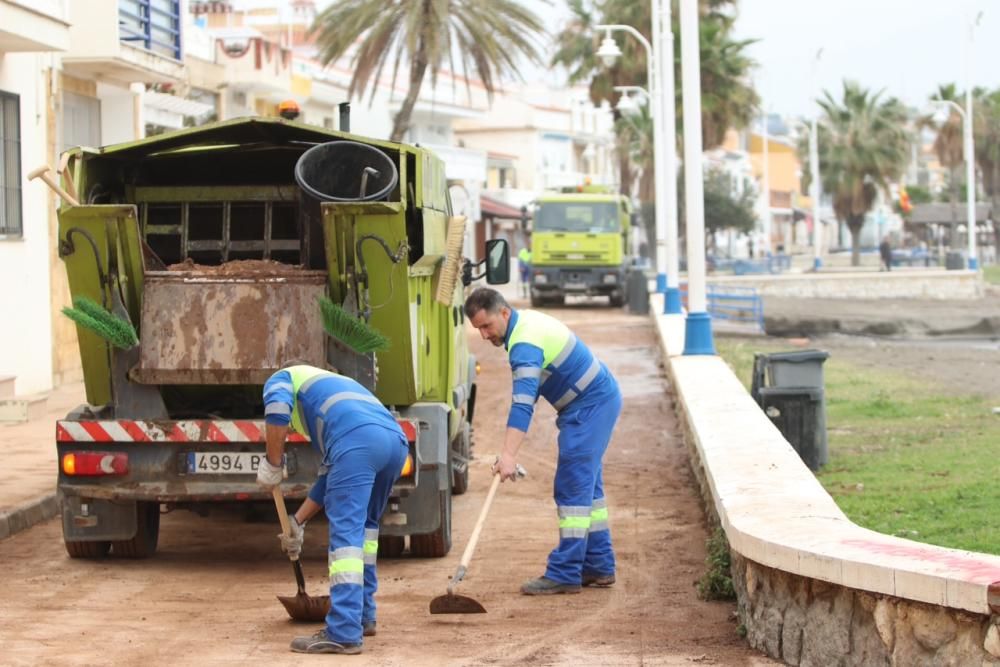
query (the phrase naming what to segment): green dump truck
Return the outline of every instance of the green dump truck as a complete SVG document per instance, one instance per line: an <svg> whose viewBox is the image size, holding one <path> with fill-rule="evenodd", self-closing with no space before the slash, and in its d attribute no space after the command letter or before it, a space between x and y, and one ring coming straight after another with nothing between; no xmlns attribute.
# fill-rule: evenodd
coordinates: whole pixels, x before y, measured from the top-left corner
<svg viewBox="0 0 1000 667"><path fill-rule="evenodd" d="M100 149L74 148L63 177L81 201L59 208L59 255L64 261L74 302L78 328L87 402L57 423L58 491L66 549L72 557L145 557L155 553L161 511L181 508L204 512L221 503L260 503L270 498L255 485L256 467L264 453L262 384L284 362L295 360L335 370L366 384L397 417L411 442L411 467L395 488L380 531L383 554L403 553L406 535L413 556L444 556L451 546L451 497L467 488L477 364L467 349L462 300L461 242L464 220L451 217L443 163L428 150L275 119L256 118L227 121ZM292 435L287 450L285 496L304 499L321 463L304 438ZM488 281L506 282L509 252L504 241L489 242ZM363 347L370 335L388 338L388 349Z"/></svg>
<svg viewBox="0 0 1000 667"><path fill-rule="evenodd" d="M608 296L611 307L622 307L625 301L625 277L628 258L632 208L628 198L600 186L583 186L545 194L537 199L532 231L531 302L533 306L564 303L566 295Z"/></svg>

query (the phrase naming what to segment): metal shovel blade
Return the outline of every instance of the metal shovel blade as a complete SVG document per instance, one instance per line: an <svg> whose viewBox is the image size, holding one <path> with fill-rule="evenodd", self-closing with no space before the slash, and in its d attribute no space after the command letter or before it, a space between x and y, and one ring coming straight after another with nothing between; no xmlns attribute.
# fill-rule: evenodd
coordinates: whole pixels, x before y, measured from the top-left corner
<svg viewBox="0 0 1000 667"><path fill-rule="evenodd" d="M430 614L463 614L486 613L486 609L477 601L469 597L450 593L433 598L430 603Z"/></svg>
<svg viewBox="0 0 1000 667"><path fill-rule="evenodd" d="M277 596L292 620L307 622L323 622L329 610L330 604L330 596L321 596L313 597L303 593L292 596Z"/></svg>

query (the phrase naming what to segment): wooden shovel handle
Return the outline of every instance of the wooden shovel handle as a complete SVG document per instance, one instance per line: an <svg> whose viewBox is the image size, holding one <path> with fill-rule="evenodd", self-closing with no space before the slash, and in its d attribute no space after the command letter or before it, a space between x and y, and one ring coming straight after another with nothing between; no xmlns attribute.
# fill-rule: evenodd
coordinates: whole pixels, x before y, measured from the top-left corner
<svg viewBox="0 0 1000 667"><path fill-rule="evenodd" d="M291 530L290 523L284 499L279 486L272 487L272 494L283 533L287 537L291 537Z"/></svg>
<svg viewBox="0 0 1000 667"><path fill-rule="evenodd" d="M501 481L501 476L498 474L494 474L494 478L468 543L461 558L460 565L461 568L468 568L470 562L488 513Z"/></svg>

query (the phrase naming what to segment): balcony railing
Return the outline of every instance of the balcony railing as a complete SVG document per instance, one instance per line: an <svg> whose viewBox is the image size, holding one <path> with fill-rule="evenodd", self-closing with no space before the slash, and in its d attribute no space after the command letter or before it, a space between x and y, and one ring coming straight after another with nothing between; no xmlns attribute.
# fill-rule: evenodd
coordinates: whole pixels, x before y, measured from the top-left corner
<svg viewBox="0 0 1000 667"><path fill-rule="evenodd" d="M121 41L143 46L146 50L178 60L182 60L180 27L181 23L179 0L119 0L118 16L119 20L119 37Z"/></svg>

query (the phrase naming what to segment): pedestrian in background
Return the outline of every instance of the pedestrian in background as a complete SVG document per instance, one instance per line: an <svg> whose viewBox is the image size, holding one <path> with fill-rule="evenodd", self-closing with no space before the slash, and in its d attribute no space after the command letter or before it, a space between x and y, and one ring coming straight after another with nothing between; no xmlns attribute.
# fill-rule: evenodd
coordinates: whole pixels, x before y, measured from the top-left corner
<svg viewBox="0 0 1000 667"><path fill-rule="evenodd" d="M880 270L891 271L892 259L892 249L888 236L884 236L879 246L879 250L881 262Z"/></svg>
<svg viewBox="0 0 1000 667"><path fill-rule="evenodd" d="M518 263L519 271L521 296L525 298L529 297L532 253L526 246L521 248L518 254Z"/></svg>
<svg viewBox="0 0 1000 667"><path fill-rule="evenodd" d="M266 436L266 455L258 470L257 483L269 491L280 484L283 476L282 457L289 427L309 439L322 458L322 470L307 499L291 519L292 537L280 536L283 548L291 556L301 552L305 522L323 507L329 523L329 550L330 606L325 627L310 637L296 637L290 645L294 652L356 654L362 651L362 636L374 636L376 624L374 594L377 589L376 563L379 524L393 487L405 464L408 452L407 439L395 418L374 395L353 379L307 365L294 365L275 372L264 385Z"/></svg>
<svg viewBox="0 0 1000 667"><path fill-rule="evenodd" d="M503 479L515 480L517 456L533 416L534 404L540 396L549 401L558 412L558 459L553 488L559 521L559 544L550 554L544 575L522 584L521 592L528 595L579 593L582 586L611 586L615 581L616 565L608 523L608 511L602 480L603 458L622 407L622 398L617 381L603 363L559 320L534 310L513 310L498 291L486 287L477 289L465 300L465 314L484 339L507 349L513 377L512 402L501 454L493 469Z"/></svg>

